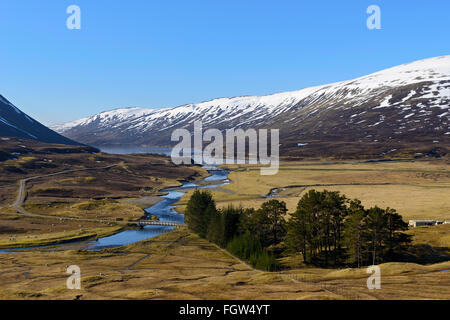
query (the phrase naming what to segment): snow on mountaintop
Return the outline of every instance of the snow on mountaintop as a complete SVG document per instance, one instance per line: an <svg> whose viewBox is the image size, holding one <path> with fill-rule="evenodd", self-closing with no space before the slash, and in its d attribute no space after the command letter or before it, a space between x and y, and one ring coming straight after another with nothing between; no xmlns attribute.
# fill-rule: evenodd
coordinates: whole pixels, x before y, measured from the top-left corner
<svg viewBox="0 0 450 320"><path fill-rule="evenodd" d="M135 107L128 108L120 108L108 111L103 112L90 117L88 117L58 125L53 126L52 129L58 132L62 132L67 130L73 127L80 126L89 125L90 123L97 122L105 124L110 124L115 122L119 122L127 120L144 115L150 114L154 112L159 110L155 109Z"/></svg>
<svg viewBox="0 0 450 320"><path fill-rule="evenodd" d="M194 121L202 121L204 130L214 128L222 131L234 128L280 128L280 141L285 151L296 156L301 148L301 154L308 153L315 156L353 154L357 150L369 156L384 154L393 149L397 152L416 152L427 154L430 143L436 149L449 145L450 119L450 55L413 62L391 68L355 79L288 92L277 93L264 96L245 96L215 99L199 103L182 105L174 108L156 109L132 108L112 110L56 127L58 131L75 140L97 146L125 145L144 146L164 146L173 145L171 138L174 129L181 128L191 129ZM380 144L375 149L373 143ZM299 147L299 143L308 145ZM439 140L440 144L432 143Z"/></svg>
<svg viewBox="0 0 450 320"><path fill-rule="evenodd" d="M198 108L199 109L207 108L211 106L223 107L242 106L254 106L263 105L272 108L301 100L314 93L317 93L325 89L341 89L345 86L348 90L357 89L361 92L374 89L385 86L393 86L416 83L426 81L433 81L450 80L450 55L416 61L381 71L356 79L307 88L295 91L285 92L262 96L245 96L230 98L220 98L196 104L190 104L171 109L174 110L178 109L182 111L188 107L186 111Z"/></svg>
<svg viewBox="0 0 450 320"><path fill-rule="evenodd" d="M306 99L310 104L321 98L338 98L344 101L350 99L362 102L367 100L367 93L386 89L394 87L428 81L434 82L450 80L450 56L442 56L434 58L425 59L394 67L352 80L345 81L288 92L279 93L263 96L245 96L229 98L220 98L195 104L188 104L177 107L160 109L136 108L123 108L105 112L96 115L52 127L59 132L64 132L79 126L86 126L94 123L99 126L116 127L128 122L129 126L123 129L135 129L146 130L151 124L164 120L164 129L174 126L180 118L187 120L195 118L203 120L205 124L219 121L229 121L240 117L246 113L248 117L245 122L252 122L262 117L259 111L263 111L271 117L275 117L290 107ZM434 95L430 98L443 98L450 97L448 90L442 90L438 97ZM387 99L380 107L388 106Z"/></svg>
<svg viewBox="0 0 450 320"><path fill-rule="evenodd" d="M281 146L284 156L343 157L375 157L388 154L416 154L445 155L450 144L450 55L405 64L355 79L293 91L261 96L245 96L215 99L199 103L182 105L174 108L156 109L131 108L108 111L61 126L66 136L85 143L97 146L173 146L172 135L174 129L183 128L192 129L193 121L202 121L204 130L214 128L222 131L234 128L246 129L251 128L279 128Z"/></svg>
<svg viewBox="0 0 450 320"><path fill-rule="evenodd" d="M385 84L392 85L410 84L425 81L431 81L450 80L450 55L416 61L380 71L360 78L355 80L356 84L364 85L375 87Z"/></svg>

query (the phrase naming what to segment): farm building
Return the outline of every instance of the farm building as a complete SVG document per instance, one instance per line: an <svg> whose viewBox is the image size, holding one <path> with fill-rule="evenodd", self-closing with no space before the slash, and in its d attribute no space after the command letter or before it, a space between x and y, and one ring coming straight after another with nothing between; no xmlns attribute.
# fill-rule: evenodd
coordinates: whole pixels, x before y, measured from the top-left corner
<svg viewBox="0 0 450 320"><path fill-rule="evenodd" d="M412 227L429 226L433 226L438 225L443 223L442 221L430 220L410 220L409 222L409 226Z"/></svg>

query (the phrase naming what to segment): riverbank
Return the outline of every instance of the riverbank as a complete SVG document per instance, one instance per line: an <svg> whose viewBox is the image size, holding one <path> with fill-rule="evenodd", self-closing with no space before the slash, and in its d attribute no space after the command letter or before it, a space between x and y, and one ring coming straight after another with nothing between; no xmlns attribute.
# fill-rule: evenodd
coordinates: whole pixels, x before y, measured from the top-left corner
<svg viewBox="0 0 450 320"><path fill-rule="evenodd" d="M25 235L8 239L10 240L0 239L0 250L5 249L15 249L34 248L78 242L85 241L94 241L100 238L110 236L118 233L122 231L127 227L124 226L115 226L111 227L104 227L88 229L82 229L74 231L43 234L33 236Z"/></svg>
<svg viewBox="0 0 450 320"><path fill-rule="evenodd" d="M150 207L158 203L163 200L158 196L155 195L151 196L143 196L138 198L124 199L123 202L137 206L143 209L149 208Z"/></svg>
<svg viewBox="0 0 450 320"><path fill-rule="evenodd" d="M204 178L209 175L206 170L195 166L174 166L168 157L148 154L118 155L102 153L94 149L89 152L82 148L66 146L55 149L53 145L40 144L24 139L11 139L7 147L10 148L17 144L18 151L26 148L26 155L18 152L15 159L0 162L0 244L2 248L19 248L52 245L97 239L121 232L128 222L137 220L146 215L145 209L161 201L159 190L176 185L181 185L181 181L193 181ZM19 197L22 203L15 208L11 207L13 203L17 204Z"/></svg>
<svg viewBox="0 0 450 320"><path fill-rule="evenodd" d="M126 221L131 222L146 217L152 216L163 222L184 224L184 216L174 210L173 204L180 199L186 190L198 187L203 188L210 188L209 182L219 183L226 178L229 172L221 170L214 170L210 173L199 175L203 179L197 180L178 181L179 186L157 191L154 196L146 196L138 198L117 200L113 199L91 200L86 202L73 204L49 203L27 203L25 209L33 212L24 216L29 218L34 214L39 214L33 218L51 217L63 223L71 218L79 222L87 215L96 217L89 222L95 223L95 219L101 223L126 225ZM9 239L0 239L0 248L32 248L51 245L57 245L90 240L97 240L95 244L91 242L85 246L97 250L125 245L152 237L171 231L174 228L161 226L145 226L140 229L124 230L124 227L108 228L108 233L102 228L86 229L80 224L79 229L67 232L65 228L63 232L53 232L54 223L52 223L51 233L42 233L31 235L27 234L20 237L9 236ZM24 218L19 215L13 218Z"/></svg>
<svg viewBox="0 0 450 320"><path fill-rule="evenodd" d="M131 245L97 252L78 250L50 252L44 249L25 252L5 253L0 261L0 299L36 299L67 300L78 298L82 300L113 299L229 299L233 300L261 299L265 300L278 299L345 299L447 299L450 295L450 271L450 262L424 266L407 263L381 264L382 280L382 290L368 290L366 268L338 270L313 268L303 266L289 271L270 273L252 269L220 250L206 240L201 239L184 228L180 228L169 233ZM66 286L68 265L78 265L81 270L81 290L68 290Z"/></svg>

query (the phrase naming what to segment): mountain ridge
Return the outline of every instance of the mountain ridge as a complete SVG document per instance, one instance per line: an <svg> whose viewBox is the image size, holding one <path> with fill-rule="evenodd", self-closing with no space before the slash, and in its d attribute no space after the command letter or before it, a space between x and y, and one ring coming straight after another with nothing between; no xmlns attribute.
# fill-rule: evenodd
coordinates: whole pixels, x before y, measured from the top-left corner
<svg viewBox="0 0 450 320"><path fill-rule="evenodd" d="M23 112L2 95L0 95L0 137L16 137L29 139L47 143L51 143L71 145L82 145L82 144L63 136L40 123Z"/></svg>
<svg viewBox="0 0 450 320"><path fill-rule="evenodd" d="M271 94L264 96L244 96L229 98L219 98L195 104L187 104L172 108L157 109L135 108L109 111L54 127L59 132L71 138L97 146L115 145L122 144L152 146L171 145L170 134L175 128L189 128L194 121L202 121L205 129L212 128L223 130L233 128L279 128L283 147L301 152L286 152L289 154L300 154L312 147L305 145L298 151L298 145L309 141L313 143L354 141L369 142L378 142L386 139L395 140L402 143L432 143L438 139L447 139L450 134L448 109L450 100L450 56L442 56L412 62L373 73L359 78L292 91Z"/></svg>

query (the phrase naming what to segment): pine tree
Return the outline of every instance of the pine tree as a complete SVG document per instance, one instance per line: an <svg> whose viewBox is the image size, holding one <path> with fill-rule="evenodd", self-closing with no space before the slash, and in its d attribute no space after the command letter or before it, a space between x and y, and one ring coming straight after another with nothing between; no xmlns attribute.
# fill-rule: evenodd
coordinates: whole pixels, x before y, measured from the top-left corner
<svg viewBox="0 0 450 320"><path fill-rule="evenodd" d="M317 206L319 195L315 190L311 190L299 200L296 211L292 214L290 219L287 224L288 234L287 232L286 245L292 250L301 252L305 263L310 262L313 257L315 250L315 228L314 224L316 224L315 218L317 211Z"/></svg>
<svg viewBox="0 0 450 320"><path fill-rule="evenodd" d="M226 243L224 239L224 224L222 220L222 216L220 211L216 210L213 212L208 212L208 216L210 217L209 222L207 229L207 233L206 238L210 241L222 247L223 247L227 244Z"/></svg>
<svg viewBox="0 0 450 320"><path fill-rule="evenodd" d="M261 235L261 240L264 245L267 246L278 243L279 241L283 239L286 233L285 226L285 217L287 212L286 203L282 201L275 200L271 200L262 204L261 208L258 211L259 220L261 227L260 231L263 231Z"/></svg>
<svg viewBox="0 0 450 320"><path fill-rule="evenodd" d="M345 222L344 231L344 242L347 248L347 250L351 262L359 267L363 264L363 257L367 248L365 240L368 237L365 235L366 231L365 219L367 215L366 211L359 200L355 199L355 200L350 201L350 205L348 211L349 215Z"/></svg>
<svg viewBox="0 0 450 320"><path fill-rule="evenodd" d="M206 238L208 226L212 215L216 214L215 203L213 199L211 194L207 191L195 190L193 194L189 200L185 212L185 221L189 228L201 237Z"/></svg>
<svg viewBox="0 0 450 320"><path fill-rule="evenodd" d="M383 257L382 252L383 242L386 236L387 231L386 226L386 218L384 210L376 206L371 208L367 212L366 222L366 226L367 234L366 232L367 239L369 243L371 256L371 261L372 265L376 265L377 263L382 261Z"/></svg>
<svg viewBox="0 0 450 320"><path fill-rule="evenodd" d="M336 264L345 258L344 252L342 249L343 238L344 222L348 212L346 205L348 199L343 195L336 191L332 192L325 190L325 205L327 213L329 217L330 224L329 228L330 230L327 234L326 242L328 247L325 251L332 251L333 256L334 260L334 264Z"/></svg>
<svg viewBox="0 0 450 320"><path fill-rule="evenodd" d="M403 250L411 241L411 236L400 232L408 230L408 224L402 220L402 216L397 213L395 209L388 208L385 210L386 224L386 230L387 228L385 243L386 251L384 255L387 260L391 260L400 255Z"/></svg>

